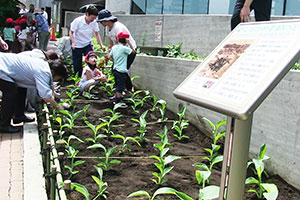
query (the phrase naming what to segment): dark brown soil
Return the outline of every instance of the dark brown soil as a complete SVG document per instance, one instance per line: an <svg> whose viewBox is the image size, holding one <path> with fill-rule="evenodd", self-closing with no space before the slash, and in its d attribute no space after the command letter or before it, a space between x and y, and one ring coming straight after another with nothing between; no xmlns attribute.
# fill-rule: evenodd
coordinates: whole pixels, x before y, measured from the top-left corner
<svg viewBox="0 0 300 200"><path fill-rule="evenodd" d="M166 115L170 121L162 123L156 121L161 117L159 111L149 112L146 119L148 123L146 136L147 142L141 144L141 147L134 142L130 141L128 143L131 148L131 151L120 152L122 140L109 137L101 139L98 142L102 144L108 149L117 145L117 150L113 153L112 158L122 161L119 165L114 165L112 170L108 171L104 171L103 181L108 182L107 195L109 200L125 200L130 193L140 190L144 190L152 194L159 188L152 180L155 177L151 174L157 170L154 164L155 160L148 157L151 155L159 155L158 151L153 145L160 142L160 138L155 134L163 131L164 126L168 126L168 138L171 145L167 155L172 155L181 156L182 158L171 163L174 168L166 177L170 181L160 187L171 187L187 194L194 199L198 199L198 193L201 186L197 184L195 176L195 171L197 167L191 166L195 163L204 162L202 158L206 153L202 148L209 148L212 141L192 125L185 129L184 134L190 137L188 140L180 141L172 135L176 132L171 129L172 125L172 121L178 119L177 115L171 112L167 111ZM89 146L94 144L91 142L86 141L75 147L81 152L77 155L77 159L86 161L85 163L76 167L80 172L72 177L72 182L80 183L88 189L91 199L96 196L98 187L91 176L93 175L97 176L97 173L93 166L98 163L94 158L104 156L103 149L86 149ZM137 129L140 127L130 119L134 118L138 118L140 114L151 107L151 103L146 103L144 107L139 109L140 113L136 115L130 107L116 110L123 116L112 125L116 126L111 130L116 134L120 134L129 137L139 136ZM81 109L90 102L91 105L87 114L88 121L97 126L103 117L108 114L104 109L113 107L112 103L103 98L98 101L81 101L76 104L76 110ZM279 190L279 200L300 200L300 192L288 184L278 176L275 175L264 181L275 183ZM83 140L93 136L92 132L85 124L80 117L75 123L76 127L73 132L67 131L64 136L66 138L72 134ZM220 185L221 168L221 164L217 164L213 170L210 184L215 185ZM82 195L75 191L70 194L72 200L81 200L85 198ZM167 200L174 200L178 197L167 195L160 195L156 198ZM255 193L245 193L245 199L256 199ZM69 174L65 168L65 177L67 178ZM140 197L131 199L148 199ZM98 133L106 134L102 130ZM71 160L66 160L67 165ZM247 176L251 175L250 171ZM245 190L249 189L248 185Z"/></svg>

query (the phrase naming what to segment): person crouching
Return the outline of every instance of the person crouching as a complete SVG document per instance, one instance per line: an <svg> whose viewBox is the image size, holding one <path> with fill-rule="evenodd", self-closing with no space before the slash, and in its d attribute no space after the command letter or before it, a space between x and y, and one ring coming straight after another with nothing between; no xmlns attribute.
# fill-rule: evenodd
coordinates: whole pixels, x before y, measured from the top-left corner
<svg viewBox="0 0 300 200"><path fill-rule="evenodd" d="M99 81L106 81L106 77L105 75L101 73L101 71L97 69L97 57L95 52L93 51L89 51L85 58L85 62L88 64L84 67L82 74L82 78L79 83L80 90L84 95L84 92L87 92L92 85L96 85Z"/></svg>

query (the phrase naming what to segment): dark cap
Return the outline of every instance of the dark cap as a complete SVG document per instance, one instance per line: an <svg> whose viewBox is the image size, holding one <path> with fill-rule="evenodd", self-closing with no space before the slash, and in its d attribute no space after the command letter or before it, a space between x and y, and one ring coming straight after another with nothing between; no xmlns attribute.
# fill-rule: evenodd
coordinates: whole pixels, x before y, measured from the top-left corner
<svg viewBox="0 0 300 200"><path fill-rule="evenodd" d="M117 19L117 17L113 16L109 10L105 9L102 10L98 12L98 17L97 22L108 21Z"/></svg>

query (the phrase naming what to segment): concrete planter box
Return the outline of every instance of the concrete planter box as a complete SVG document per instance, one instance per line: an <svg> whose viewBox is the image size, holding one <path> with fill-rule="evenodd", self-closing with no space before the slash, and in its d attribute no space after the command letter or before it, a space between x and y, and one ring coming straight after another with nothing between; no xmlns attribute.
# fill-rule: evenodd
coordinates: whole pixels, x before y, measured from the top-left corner
<svg viewBox="0 0 300 200"><path fill-rule="evenodd" d="M250 150L251 155L258 153L260 147L263 143L267 143L267 154L272 158L267 164L268 171L279 175L290 184L299 189L300 189L300 171L298 168L300 165L300 145L297 144L300 142L300 107L298 106L300 103L300 71L290 71L272 92L258 108L254 114ZM140 76L140 79L135 79L135 83L139 88L148 89L159 97L166 100L168 109L177 112L180 105L184 105L187 107L186 116L190 121L204 132L208 134L210 129L201 118L206 117L215 122L226 119L226 116L192 104L178 100L173 96L173 92L178 85L201 63L197 61L169 58L150 56L137 56L131 68L131 76Z"/></svg>

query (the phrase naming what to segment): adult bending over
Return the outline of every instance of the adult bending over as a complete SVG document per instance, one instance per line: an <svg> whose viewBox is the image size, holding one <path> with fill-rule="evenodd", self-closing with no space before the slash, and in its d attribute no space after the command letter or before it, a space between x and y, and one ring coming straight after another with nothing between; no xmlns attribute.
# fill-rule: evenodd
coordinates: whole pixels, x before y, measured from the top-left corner
<svg viewBox="0 0 300 200"><path fill-rule="evenodd" d="M10 124L12 117L14 123L29 122L35 120L28 117L24 114L26 93L27 88L36 88L40 96L44 101L49 102L56 109L64 109L58 105L54 98L53 85L53 81L58 81L61 79L66 78L67 74L65 66L58 60L48 62L41 59L28 57L23 55L10 53L0 53L0 89L3 93L2 102L2 108L0 124L0 132L11 133L17 132L20 130Z"/></svg>
<svg viewBox="0 0 300 200"><path fill-rule="evenodd" d="M98 13L98 9L94 6L90 5L86 11L85 15L77 17L71 22L69 35L72 42L72 56L74 68L74 76L77 72L79 77L81 77L82 71L82 58L83 54L85 56L88 52L93 50L92 43L92 39L93 35L95 36L103 51L105 48L102 43L99 32L99 28L97 23L95 20L97 17Z"/></svg>

